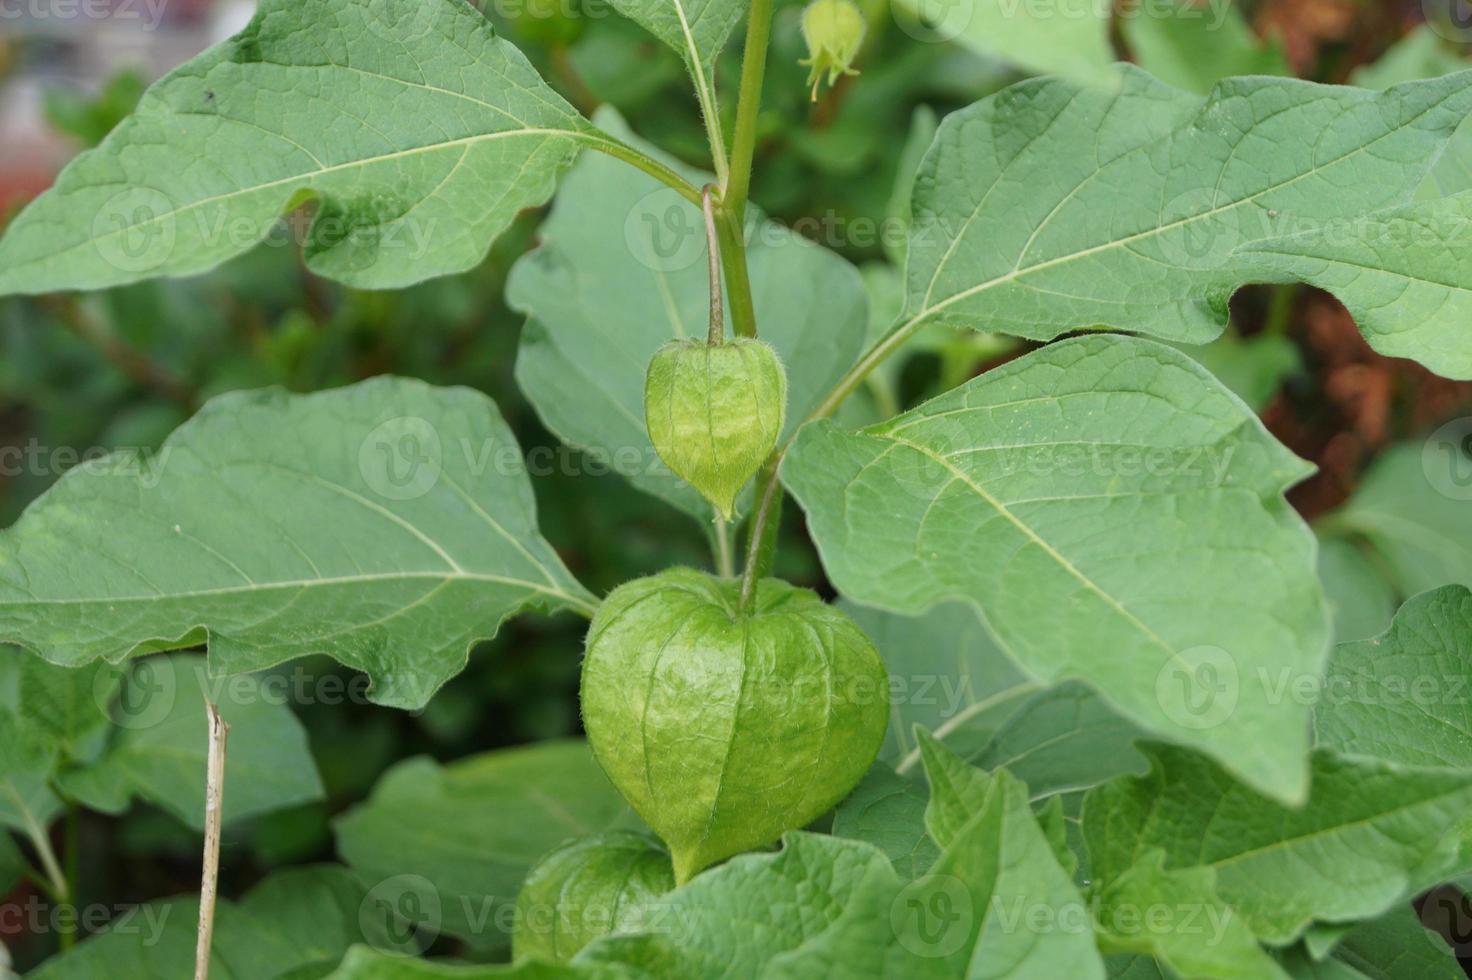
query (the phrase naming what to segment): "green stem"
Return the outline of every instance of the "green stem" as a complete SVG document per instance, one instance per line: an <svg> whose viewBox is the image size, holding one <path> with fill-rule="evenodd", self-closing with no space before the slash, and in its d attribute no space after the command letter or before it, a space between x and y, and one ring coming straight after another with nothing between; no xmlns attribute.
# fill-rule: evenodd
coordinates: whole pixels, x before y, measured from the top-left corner
<svg viewBox="0 0 1472 980"><path fill-rule="evenodd" d="M722 300L721 271L721 258L722 250L719 246L717 221L713 212L712 196L716 189L713 185L706 185L702 190L702 207L707 233L709 297L708 344L713 347L722 344L724 332L724 314Z"/></svg>
<svg viewBox="0 0 1472 980"><path fill-rule="evenodd" d="M762 553L764 544L768 542L774 513L774 506L781 489L778 473L781 455L780 451L773 453L757 478L756 495L757 504L751 520L739 601L739 611L749 614L754 604L757 584L762 572Z"/></svg>
<svg viewBox="0 0 1472 980"><path fill-rule="evenodd" d="M753 338L757 337L757 327L747 262L745 237L742 223L723 207L717 224L722 264L724 268L733 334L738 337Z"/></svg>
<svg viewBox="0 0 1472 980"><path fill-rule="evenodd" d="M735 574L734 557L731 544L728 522L718 515L713 519L713 543L715 564L717 575L723 578L732 578Z"/></svg>
<svg viewBox="0 0 1472 980"><path fill-rule="evenodd" d="M66 902L70 896L66 878L62 871L45 829L37 820L10 780L5 780L4 787L21 817L26 835L33 847L42 866L42 870L49 882L54 899L59 902Z"/></svg>
<svg viewBox="0 0 1472 980"><path fill-rule="evenodd" d="M1282 335L1286 334L1292 315L1298 288L1298 284L1285 284L1274 287L1266 315L1263 333L1267 335Z"/></svg>
<svg viewBox="0 0 1472 980"><path fill-rule="evenodd" d="M740 223L743 219L748 196L751 171L773 13L773 0L753 0L749 13L732 147L729 178L723 189L723 204Z"/></svg>
<svg viewBox="0 0 1472 980"><path fill-rule="evenodd" d="M701 206L701 191L671 168L637 149L605 135L595 134L583 134L579 137L590 146L610 156L628 163L656 178L675 190L696 206Z"/></svg>

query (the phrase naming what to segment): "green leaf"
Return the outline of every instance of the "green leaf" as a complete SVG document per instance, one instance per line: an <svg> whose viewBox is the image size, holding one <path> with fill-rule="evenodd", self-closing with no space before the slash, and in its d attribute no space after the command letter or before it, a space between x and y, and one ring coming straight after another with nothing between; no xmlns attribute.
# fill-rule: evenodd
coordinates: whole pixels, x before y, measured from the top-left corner
<svg viewBox="0 0 1472 980"><path fill-rule="evenodd" d="M1067 870L1059 864L1053 843L1041 828L1029 805L1027 787L1005 770L990 774L967 764L928 734L919 734L931 796L925 819L932 838L946 850L931 871L939 882L945 874L960 874L971 886L971 914L981 918L964 976L1038 976L1103 977L1104 969L1088 929L1084 904ZM1000 814L994 840L978 838L991 812ZM1038 926L1041 911L1051 914L1046 926ZM988 876L991 880L984 890L974 886Z"/></svg>
<svg viewBox="0 0 1472 980"><path fill-rule="evenodd" d="M996 732L980 751L964 756L971 764L987 770L1004 768L1027 784L1033 800L1085 789L1127 772L1145 772L1146 762L1133 745L1143 732L1113 711L1093 689L1075 682L1067 682L1031 696Z"/></svg>
<svg viewBox="0 0 1472 980"><path fill-rule="evenodd" d="M1369 545L1377 563L1403 598L1454 582L1472 587L1472 510L1466 503L1472 499L1472 461L1463 445L1467 423L1454 421L1433 434L1425 443L1394 446L1377 459L1361 479L1350 501L1340 510L1318 523L1322 533L1356 539Z"/></svg>
<svg viewBox="0 0 1472 980"><path fill-rule="evenodd" d="M336 821L338 853L366 881L395 883L404 895L434 894L439 911L438 930L487 946L502 942L511 924L509 914L525 874L542 855L569 838L638 824L581 741L553 741L522 748L489 752L443 767L421 757L400 763L379 781L371 798Z"/></svg>
<svg viewBox="0 0 1472 980"><path fill-rule="evenodd" d="M1162 10L1153 5L1132 8L1120 18L1121 30L1140 67L1165 83L1205 95L1216 83L1232 76L1253 75L1284 76L1291 74L1282 45L1275 40L1264 42L1255 35L1238 6L1231 4L1204 6L1193 3L1179 3Z"/></svg>
<svg viewBox="0 0 1472 980"><path fill-rule="evenodd" d="M1318 570L1333 616L1335 641L1340 643L1378 635L1389 626L1396 610L1396 591L1370 552L1358 542L1342 537L1320 537L1319 546Z"/></svg>
<svg viewBox="0 0 1472 980"><path fill-rule="evenodd" d="M1334 650L1325 673L1323 693L1314 711L1317 741L1338 752L1412 766L1441 767L1472 771L1472 604L1472 593L1462 586L1449 586L1414 597L1401 607L1387 633L1373 639L1341 644Z"/></svg>
<svg viewBox="0 0 1472 980"><path fill-rule="evenodd" d="M749 0L610 0L610 5L621 14L635 21L680 55L699 90L702 106L717 105L713 95L716 58L726 46L732 32L745 16L749 6Z"/></svg>
<svg viewBox="0 0 1472 980"><path fill-rule="evenodd" d="M332 865L285 870L261 882L240 903L222 899L217 906L209 976L238 980L270 980L323 975L337 963L354 943L389 944L388 925L364 888L347 870ZM49 960L27 976L29 980L111 980L115 978L182 977L193 976L199 900L191 895L134 907L110 924L108 930Z"/></svg>
<svg viewBox="0 0 1472 980"><path fill-rule="evenodd" d="M1208 345L1184 347L1185 352L1202 363L1206 368L1255 412L1260 413L1288 378L1300 370L1301 360L1297 347L1291 339L1280 334L1260 334L1244 339L1233 333L1226 333Z"/></svg>
<svg viewBox="0 0 1472 980"><path fill-rule="evenodd" d="M1108 38L1110 8L1083 0L1065 0L1043 4L1001 0L960 0L956 3L936 4L918 0L898 0L893 13L902 31L925 44L951 40L988 56L1002 59L1036 73L1055 72L1106 88L1116 83L1110 68L1114 58Z"/></svg>
<svg viewBox="0 0 1472 980"><path fill-rule="evenodd" d="M1465 980L1466 975L1443 938L1425 929L1408 904L1381 917L1360 923L1351 928L1325 959L1316 961L1301 949L1295 948L1283 956L1283 964L1294 980Z"/></svg>
<svg viewBox="0 0 1472 980"><path fill-rule="evenodd" d="M637 970L599 969L529 960L513 964L478 966L462 966L407 959L402 956L359 946L351 949L339 968L323 980L566 980L626 978L632 980L646 976Z"/></svg>
<svg viewBox="0 0 1472 980"><path fill-rule="evenodd" d="M1186 980L1286 980L1287 975L1259 945L1248 924L1215 894L1213 870L1202 867L1166 871L1162 851L1152 850L1097 892L1096 926L1101 950L1112 953L1138 952L1151 955Z"/></svg>
<svg viewBox="0 0 1472 980"><path fill-rule="evenodd" d="M138 109L98 147L75 160L48 191L16 219L0 247L0 293L105 287L160 275L187 275L208 269L272 236L282 214L310 200L317 210L304 246L309 268L357 287L390 288L474 267L519 210L548 199L558 174L584 145L612 145L541 80L517 49L495 35L484 15L462 0L267 0L245 31L181 66L147 91Z"/></svg>
<svg viewBox="0 0 1472 980"><path fill-rule="evenodd" d="M203 657L183 654L148 658L134 663L116 715L121 727L102 759L83 771L83 802L118 813L135 794L163 807L195 831L203 832L208 739L205 698L215 701L230 729L224 814L226 823L324 798L324 790L310 752L305 731L288 706L252 675L211 681ZM69 790L77 785L64 779L63 787Z"/></svg>
<svg viewBox="0 0 1472 980"><path fill-rule="evenodd" d="M10 711L0 711L0 824L33 835L41 832L61 808L61 803L50 789L50 781L58 762L55 747L42 735L36 732Z"/></svg>
<svg viewBox="0 0 1472 980"><path fill-rule="evenodd" d="M1313 568L1313 537L1281 499L1283 490L1305 474L1306 467L1270 437L1245 407L1188 357L1153 342L1115 337L1069 339L1018 359L889 422L849 434L823 422L802 429L783 466L783 477L803 506L831 580L849 598L911 615L949 598L970 601L1005 652L1045 683L1077 678L1097 689L1116 712L1141 728L1200 747L1274 796L1300 799L1305 787L1308 709L1269 695L1263 672L1317 673L1328 642L1326 613Z"/></svg>
<svg viewBox="0 0 1472 980"><path fill-rule="evenodd" d="M920 616L903 616L843 600L839 604L868 635L882 654L891 679L891 721L881 758L908 771L919 763L919 750L913 734L916 726L937 732L955 750L967 755L982 748L996 730L1039 688L999 648L972 611L959 602L936 607Z"/></svg>
<svg viewBox="0 0 1472 980"><path fill-rule="evenodd" d="M900 777L884 763L877 763L848 797L835 810L832 830L833 836L861 841L875 846L885 854L902 880L910 881L927 871L939 856L940 850L926 832L925 817L928 799L923 788L914 781Z"/></svg>
<svg viewBox="0 0 1472 980"><path fill-rule="evenodd" d="M1413 359L1449 378L1472 378L1472 343L1467 342L1465 325L1472 314L1472 271L1462 259L1468 238L1472 238L1472 194L1464 194L1369 215L1326 222L1296 234L1260 241L1239 249L1237 254L1335 294L1351 312L1372 347L1382 354Z"/></svg>
<svg viewBox="0 0 1472 980"><path fill-rule="evenodd" d="M122 672L109 664L95 664L75 669L59 667L25 651L13 650L0 651L0 687L13 686L13 696L0 699L37 737L47 740L64 759L88 761L96 755L105 732L111 727L107 708L118 688Z"/></svg>
<svg viewBox="0 0 1472 980"><path fill-rule="evenodd" d="M1350 78L1353 84L1373 89L1383 89L1408 81L1436 77L1467 69L1469 61L1431 26L1424 24L1418 26L1394 45L1375 64L1358 69ZM1459 127L1445 152L1436 163L1418 196L1428 198L1449 195L1472 189L1472 118Z"/></svg>
<svg viewBox="0 0 1472 980"><path fill-rule="evenodd" d="M1125 777L1089 791L1082 821L1093 874L1104 887L1125 873L1145 850L1161 849L1166 870L1214 869L1217 894L1240 914L1260 939L1275 946L1290 943L1314 922L1348 922L1381 914L1415 889L1437 882L1455 862L1459 843L1456 829L1472 799L1472 775L1442 770L1410 770L1371 760L1350 760L1326 751L1314 752L1311 793L1304 807L1291 809L1238 782L1210 759L1177 747L1154 745L1147 750L1153 769L1145 777Z"/></svg>
<svg viewBox="0 0 1472 980"><path fill-rule="evenodd" d="M1255 243L1407 203L1459 122L1472 110L1472 72L1404 85L1383 93L1263 77L1229 79L1203 98L1165 86L1137 69L1125 67L1118 92L1086 89L1056 78L1024 82L947 117L922 165L914 194L906 330L931 320L1045 340L1079 328L1112 327L1197 344L1221 333L1231 293L1246 281L1289 281L1296 273L1279 254L1249 251ZM1329 134L1323 140L1304 140L1304 131Z"/></svg>
<svg viewBox="0 0 1472 980"><path fill-rule="evenodd" d="M470 644L492 635L505 617L527 607L591 610L592 602L536 530L535 507L520 451L491 401L468 389L435 389L414 381L380 378L338 390L298 397L274 390L226 395L212 401L147 460L119 456L72 470L0 537L0 638L27 646L59 664L76 665L209 641L212 671L239 674L309 654L324 653L371 676L373 701L419 708L444 681L463 667Z"/></svg>
<svg viewBox="0 0 1472 980"><path fill-rule="evenodd" d="M517 360L517 380L547 427L568 443L588 451L589 464L619 472L642 490L656 494L705 522L712 511L697 491L673 475L654 453L644 422L645 372L653 353L672 338L706 337L710 315L705 225L700 210L652 178L599 155L589 155L573 167L539 236L541 246L517 262L508 285L508 302L529 315ZM863 344L867 301L861 279L851 263L774 223L753 218L748 257L756 313L765 339L781 354L788 374L787 434L791 433L857 358ZM628 132L617 116L605 112L598 119L616 133ZM703 183L706 178L686 170L693 181Z"/></svg>

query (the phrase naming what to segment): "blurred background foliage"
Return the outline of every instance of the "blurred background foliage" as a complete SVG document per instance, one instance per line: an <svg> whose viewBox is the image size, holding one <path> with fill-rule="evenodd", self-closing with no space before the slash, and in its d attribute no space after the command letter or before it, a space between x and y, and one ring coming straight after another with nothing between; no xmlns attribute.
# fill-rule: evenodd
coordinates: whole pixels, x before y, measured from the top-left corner
<svg viewBox="0 0 1472 980"><path fill-rule="evenodd" d="M614 476L594 476L544 430L512 379L521 320L502 295L511 263L535 244L541 213L527 213L473 272L386 294L352 290L307 274L288 234L199 279L151 282L100 293L0 300L0 522L6 526L85 452L154 447L206 399L226 390L274 385L309 392L388 372L480 389L492 395L528 452L543 446L558 471L535 481L543 530L581 580L597 592L671 564L707 565L708 547L701 527ZM1310 289L1251 287L1238 295L1230 334L1198 355L1264 417L1281 440L1321 468L1292 498L1328 539L1324 574L1341 614L1341 639L1382 629L1398 595L1416 589L1400 570L1433 560L1447 571L1435 583L1472 580L1471 526L1464 508L1429 507L1418 466L1397 464L1395 448L1472 409L1472 389L1372 353L1334 299ZM1021 77L1017 69L959 44L918 43L881 0L860 0L870 27L854 76L811 102L795 0L778 0L753 191L757 205L862 267L877 312L895 295L893 218L903 210L907 174L938 118ZM576 734L581 621L522 617L508 623L422 713L411 715L362 704L293 703L321 775L325 799L232 823L226 839L224 894L239 894L273 867L335 858L332 820L365 798L392 764L422 754L445 763L489 749ZM199 2L169 4L156 30L111 46L93 23L70 23L68 32L0 22L0 223L46 185L68 155L99 140L134 106L148 79L240 25L250 5ZM1205 90L1217 75L1264 72L1376 86L1466 66L1465 49L1423 26L1423 5L1362 0L1268 0L1243 6L1219 34L1207 37L1186 21L1117 17L1114 45L1176 85ZM702 126L676 56L598 0L526 0L486 14L581 111L612 103L640 136L695 165L705 164ZM197 887L198 836L176 814L143 796L114 816L88 811L78 815L80 896L96 901L135 902ZM1023 351L1015 341L932 331L870 385L854 417L898 410ZM827 590L796 509L788 507L779 574ZM57 936L0 935L21 969L50 954ZM1373 536L1406 521L1429 532L1389 563ZM739 43L718 66L724 99L734 98ZM330 662L307 661L312 675L343 672ZM299 213L283 223L294 234L306 226ZM1367 472L1376 474L1363 499L1356 496ZM36 886L20 880L10 901Z"/></svg>

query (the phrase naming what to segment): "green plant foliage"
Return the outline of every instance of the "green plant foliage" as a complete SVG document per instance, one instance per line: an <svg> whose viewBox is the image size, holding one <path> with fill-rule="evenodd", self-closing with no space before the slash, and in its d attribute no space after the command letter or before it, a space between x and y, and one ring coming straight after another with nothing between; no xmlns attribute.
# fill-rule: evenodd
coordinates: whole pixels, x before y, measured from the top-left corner
<svg viewBox="0 0 1472 980"><path fill-rule="evenodd" d="M1438 769L1407 769L1372 760L1354 760L1323 749L1314 753L1310 797L1303 807L1291 810L1232 779L1220 766L1188 750L1156 744L1149 751L1152 771L1145 777L1127 776L1089 791L1082 820L1092 872L1103 888L1128 871L1140 853L1162 851L1164 870L1209 869L1215 872L1216 894L1242 916L1259 939L1276 946L1294 942L1313 922L1342 923L1377 916L1456 868L1460 839L1457 831L1472 792L1472 773ZM1202 827L1226 827L1220 834L1202 834Z"/></svg>
<svg viewBox="0 0 1472 980"><path fill-rule="evenodd" d="M425 758L410 759L393 768L378 782L370 799L339 818L335 825L338 853L364 881L391 882L386 900L432 895L439 911L436 932L464 938L481 947L503 944L512 926L516 894L533 863L567 839L638 825L624 803L596 765L583 742L568 740L482 754L442 767Z"/></svg>
<svg viewBox="0 0 1472 980"><path fill-rule="evenodd" d="M912 614L946 599L968 599L1007 654L1041 680L1083 679L1132 723L1210 751L1229 768L1279 797L1300 798L1306 786L1307 707L1270 697L1259 668L1312 675L1318 670L1329 641L1325 611L1313 569L1312 536L1283 503L1282 492L1305 473L1303 464L1271 439L1241 405L1197 364L1170 348L1143 341L1095 337L1059 343L1023 357L887 423L851 434L821 423L804 429L783 465L783 478L803 505L830 577L852 599ZM1220 691L1194 668L1208 662L1236 679Z"/></svg>
<svg viewBox="0 0 1472 980"><path fill-rule="evenodd" d="M1290 75L1283 46L1275 39L1263 40L1256 37L1237 4L1203 5L1183 1L1163 11L1158 5L1139 5L1120 21L1125 40L1135 56L1136 63L1161 81L1205 96L1217 82L1230 77L1250 75L1281 76Z"/></svg>
<svg viewBox="0 0 1472 980"><path fill-rule="evenodd" d="M392 925L371 901L369 891L344 869L332 865L286 870L261 882L238 903L225 902L218 908L210 975L240 980L268 980L327 975L353 944L364 943L392 950ZM133 908L107 931L67 953L55 957L27 976L29 980L110 980L114 978L180 977L193 975L199 910L197 896L184 896Z"/></svg>
<svg viewBox="0 0 1472 980"><path fill-rule="evenodd" d="M1472 71L1405 85L1380 93L1260 77L1227 80L1203 98L1170 88L1136 69L1125 68L1119 92L1095 91L1056 78L1023 83L946 118L919 171L914 191L905 331L932 320L1046 340L1079 328L1107 326L1195 344L1221 333L1231 293L1244 282L1300 279L1317 230L1347 225L1374 212L1406 204L1460 121L1472 110ZM1430 340L1411 350L1394 345L1400 332L1433 336L1458 322L1450 310L1414 327L1352 296L1368 339L1388 353L1413 353L1436 371L1458 370ZM1305 129L1333 134L1333 144L1298 140ZM1371 263L1365 274L1395 276L1393 269Z"/></svg>
<svg viewBox="0 0 1472 980"><path fill-rule="evenodd" d="M1344 754L1364 756L1406 765L1472 771L1472 698L1466 688L1472 676L1472 593L1459 584L1420 594L1401 607L1388 631L1379 637L1339 645L1332 654L1323 679L1324 692L1314 712L1317 742Z"/></svg>
<svg viewBox="0 0 1472 980"><path fill-rule="evenodd" d="M583 146L612 144L561 99L471 5L455 0L418 4L377 0L268 0L243 33L180 67L148 91L135 112L96 150L79 157L44 196L13 223L0 250L0 293L96 287L206 270L267 238L283 212L310 201L318 208L304 247L308 264L320 274L372 289L398 286L473 267L519 209L548 199L556 176ZM369 104L380 108L370 122L360 111Z"/></svg>
<svg viewBox="0 0 1472 980"><path fill-rule="evenodd" d="M590 458L705 522L711 509L698 492L672 475L654 454L645 425L644 394L648 361L671 338L706 338L709 320L709 286L705 237L700 209L651 177L601 155L588 154L573 166L539 235L540 246L515 265L508 288L509 303L529 315L517 357L516 380L548 427L565 441L586 450ZM860 353L867 302L858 272L842 258L767 220L752 218L748 260L762 336L781 356L789 382L785 435L790 435ZM599 124L632 141L625 124L611 113L601 113ZM686 170L693 183L708 177Z"/></svg>
<svg viewBox="0 0 1472 980"><path fill-rule="evenodd" d="M74 470L0 538L0 636L68 665L196 644L209 637L212 670L246 672L309 653L326 653L374 677L373 699L382 703L416 708L463 665L471 642L494 634L501 619L525 607L591 609L592 601L536 530L534 502L516 443L488 398L465 389L437 390L416 382L382 378L339 391L296 397L276 391L222 395L184 426L150 459L120 459ZM262 508L251 503L290 499L290 508ZM62 559L80 552L93 556L81 565Z"/></svg>

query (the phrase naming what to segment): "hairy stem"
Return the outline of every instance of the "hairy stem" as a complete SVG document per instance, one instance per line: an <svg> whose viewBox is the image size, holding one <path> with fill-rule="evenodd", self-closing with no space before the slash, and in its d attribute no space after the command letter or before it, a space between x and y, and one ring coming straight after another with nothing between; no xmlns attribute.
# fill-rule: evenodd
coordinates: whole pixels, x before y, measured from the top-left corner
<svg viewBox="0 0 1472 980"><path fill-rule="evenodd" d="M65 802L64 873L68 894L72 899L74 905L79 904L77 900L80 871L80 807L75 800L66 797ZM77 929L76 918L72 917L71 923L63 925L60 931L59 944L62 951L68 950L75 945Z"/></svg>
<svg viewBox="0 0 1472 980"><path fill-rule="evenodd" d="M758 335L747 262L744 224L723 206L720 213L717 227L730 307L733 334L739 337L754 338Z"/></svg>
<svg viewBox="0 0 1472 980"><path fill-rule="evenodd" d="M206 699L206 713L208 724L208 754L205 805L205 830L198 935L196 953L195 980L207 980L211 955L215 908L217 900L226 748L229 729L214 702Z"/></svg>
<svg viewBox="0 0 1472 980"><path fill-rule="evenodd" d="M768 538L774 513L774 505L780 490L778 475L780 452L776 452L766 463L757 478L756 505L751 520L739 601L739 610L749 614L755 601L756 587L762 572L762 549Z"/></svg>
<svg viewBox="0 0 1472 980"><path fill-rule="evenodd" d="M723 578L732 578L735 574L734 557L731 543L729 523L717 514L713 521L713 546L716 571L717 575Z"/></svg>
<svg viewBox="0 0 1472 980"><path fill-rule="evenodd" d="M724 332L724 313L722 299L721 249L719 244L717 223L713 210L712 197L716 187L708 184L702 189L702 207L707 234L709 293L708 344L713 347L722 343Z"/></svg>
<svg viewBox="0 0 1472 980"><path fill-rule="evenodd" d="M21 817L26 835L35 851L54 900L58 902L66 902L70 897L66 879L46 832L46 828L42 826L10 780L3 780L3 788Z"/></svg>
<svg viewBox="0 0 1472 980"><path fill-rule="evenodd" d="M753 0L749 14L733 139L729 179L724 185L723 202L727 210L737 219L738 227L743 219L749 191L751 171L773 13L773 0Z"/></svg>
<svg viewBox="0 0 1472 980"><path fill-rule="evenodd" d="M668 166L639 150L609 136L598 134L586 134L582 138L588 145L610 156L630 164L661 181L698 207L701 203L701 192L691 183Z"/></svg>

